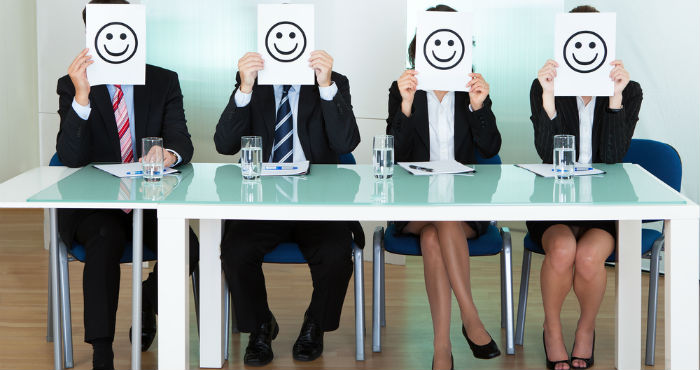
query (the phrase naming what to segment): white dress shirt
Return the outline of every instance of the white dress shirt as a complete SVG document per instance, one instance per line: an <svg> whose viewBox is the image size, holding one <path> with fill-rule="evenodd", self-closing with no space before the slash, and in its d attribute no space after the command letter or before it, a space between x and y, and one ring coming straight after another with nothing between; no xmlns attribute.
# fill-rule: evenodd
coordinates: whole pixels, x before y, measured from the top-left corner
<svg viewBox="0 0 700 370"><path fill-rule="evenodd" d="M455 105L454 92L448 92L443 98L441 102L432 90L426 92L428 107L429 131L430 155L430 161L442 161L455 159L454 148L454 127Z"/></svg>
<svg viewBox="0 0 700 370"><path fill-rule="evenodd" d="M301 85L292 85L288 92L288 96L290 107L292 112L293 126L293 162L302 162L307 160L300 142L297 129L298 105ZM328 101L332 101L338 91L337 85L333 81L330 86L326 87L319 86L319 92L322 99ZM236 106L240 108L247 106L250 102L252 98L252 92L247 94L242 92L238 89L234 96ZM283 90L283 85L273 85L275 100L275 113L279 108L280 102L282 98ZM272 151L268 161L272 162L274 154Z"/></svg>
<svg viewBox="0 0 700 370"><path fill-rule="evenodd" d="M576 97L579 116L579 150L578 163L584 164L588 164L592 163L592 132L595 109L595 102L596 98L592 97L590 102L586 105L584 103L582 97Z"/></svg>
<svg viewBox="0 0 700 370"><path fill-rule="evenodd" d="M134 94L133 85L120 85L123 93L123 99L126 103L129 120L130 132L132 139L132 148L136 161L137 146L135 128L136 123L134 109ZM87 120L91 112L91 105L89 101L87 106L80 105L74 98L72 105L73 109L82 120ZM110 104L113 100L114 96L116 93L116 86L109 84L105 86L107 87L110 97ZM181 161L181 157L176 151L169 149L165 149L175 155L177 159L173 166L178 165Z"/></svg>

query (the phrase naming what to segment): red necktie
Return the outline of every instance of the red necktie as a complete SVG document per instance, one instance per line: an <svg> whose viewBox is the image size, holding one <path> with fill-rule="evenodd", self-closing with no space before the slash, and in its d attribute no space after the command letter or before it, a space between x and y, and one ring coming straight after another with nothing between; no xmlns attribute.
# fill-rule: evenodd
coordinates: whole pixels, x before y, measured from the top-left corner
<svg viewBox="0 0 700 370"><path fill-rule="evenodd" d="M123 99L124 95L120 85L115 85L116 91L112 100L113 108L117 125L120 142L121 156L122 163L129 163L133 161L133 152L129 116L125 100Z"/></svg>

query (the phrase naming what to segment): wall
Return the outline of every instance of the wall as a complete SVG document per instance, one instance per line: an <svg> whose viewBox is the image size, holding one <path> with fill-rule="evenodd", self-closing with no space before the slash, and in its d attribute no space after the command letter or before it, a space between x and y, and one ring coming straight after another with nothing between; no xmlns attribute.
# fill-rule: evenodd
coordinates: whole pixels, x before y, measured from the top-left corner
<svg viewBox="0 0 700 370"><path fill-rule="evenodd" d="M37 70L35 5L34 1L18 0L3 0L0 15L0 48L3 52L3 56L0 60L0 87L0 133L0 156L3 160L0 169L0 183L22 172L38 165L38 152L39 144L36 139L38 134L37 121Z"/></svg>

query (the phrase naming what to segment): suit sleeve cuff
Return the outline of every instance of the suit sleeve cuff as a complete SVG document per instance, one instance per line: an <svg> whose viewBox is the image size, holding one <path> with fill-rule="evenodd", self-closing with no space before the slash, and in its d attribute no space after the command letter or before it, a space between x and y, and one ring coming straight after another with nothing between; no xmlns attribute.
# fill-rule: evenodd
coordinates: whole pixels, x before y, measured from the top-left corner
<svg viewBox="0 0 700 370"><path fill-rule="evenodd" d="M322 99L328 101L332 101L336 94L337 94L338 90L337 86L334 81L333 81L330 86L327 87L323 87L319 86L319 92Z"/></svg>
<svg viewBox="0 0 700 370"><path fill-rule="evenodd" d="M182 159L180 155L175 151L170 149L165 149L169 152L176 156L177 159L176 162L171 166L174 167L178 165L182 162Z"/></svg>
<svg viewBox="0 0 700 370"><path fill-rule="evenodd" d="M79 117L83 120L87 120L89 117L91 110L90 102L89 101L87 106L83 106L78 103L74 98L72 103L72 107L73 109Z"/></svg>
<svg viewBox="0 0 700 370"><path fill-rule="evenodd" d="M235 94L234 99L237 107L240 108L246 107L250 102L252 97L252 92L247 94L242 92L238 89Z"/></svg>

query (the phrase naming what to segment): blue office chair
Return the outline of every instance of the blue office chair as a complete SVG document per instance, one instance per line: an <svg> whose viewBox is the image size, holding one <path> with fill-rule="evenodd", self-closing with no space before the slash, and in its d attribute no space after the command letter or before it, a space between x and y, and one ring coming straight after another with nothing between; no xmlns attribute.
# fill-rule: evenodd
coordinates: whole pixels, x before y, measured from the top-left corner
<svg viewBox="0 0 700 370"><path fill-rule="evenodd" d="M353 243L354 276L355 296L355 318L356 340L356 360L362 361L365 359L364 348L365 329L364 324L365 320L364 303L364 276L363 249ZM268 263L293 264L306 264L307 262L296 243L281 243L273 250L264 256L263 262ZM226 350L224 355L226 360L228 360L230 329L229 319L231 316L230 292L226 296L224 304L224 308L227 313L225 321L225 340ZM353 165L357 163L352 153L340 155L339 160L340 164L349 165ZM236 332L235 323L232 329Z"/></svg>
<svg viewBox="0 0 700 370"><path fill-rule="evenodd" d="M58 244L59 274L60 298L59 296L62 334L64 346L64 366L71 369L74 365L73 356L72 331L69 275L68 262L75 261L85 262L86 254L84 246L74 242L72 246L68 248L61 238L57 236ZM53 342L52 323L52 309L51 288L49 291L47 317L47 342ZM193 293L195 297L195 304L197 323L199 318L198 311L199 304L198 295L198 267L192 274ZM126 244L124 252L119 263L131 263L132 259L133 247L130 239ZM144 262L157 260L156 254L147 248L143 248L143 260ZM56 152L52 157L48 166L63 166ZM49 271L49 288L51 285L51 265Z"/></svg>
<svg viewBox="0 0 700 370"><path fill-rule="evenodd" d="M680 191L682 175L682 164L680 156L672 146L661 142L644 139L633 139L623 162L637 164L676 190ZM660 252L664 245L664 232L648 228L642 228L642 243L641 247L642 255L650 254L650 276L646 344L646 365L653 366L655 361L656 320L657 316L659 271ZM528 233L524 239L524 250L519 298L518 313L516 324L516 344L522 345L524 336L524 322L527 308L528 290L532 253L545 254L542 246L533 242ZM614 252L608 257L607 262L614 262L616 257ZM646 224L660 221L654 220L643 220Z"/></svg>
<svg viewBox="0 0 700 370"><path fill-rule="evenodd" d="M373 352L381 352L381 327L386 326L385 283L385 270L384 251L402 255L421 256L419 237L404 235L395 235L395 224L389 223L385 231L381 226L374 231L373 294ZM501 265L501 327L506 329L507 345L506 354L515 354L513 327L513 304L511 248L511 238L509 229L505 227L499 229L493 221L485 234L474 240L470 240L468 244L470 257L500 255ZM502 164L499 155L486 159L481 157L477 150L477 164Z"/></svg>

